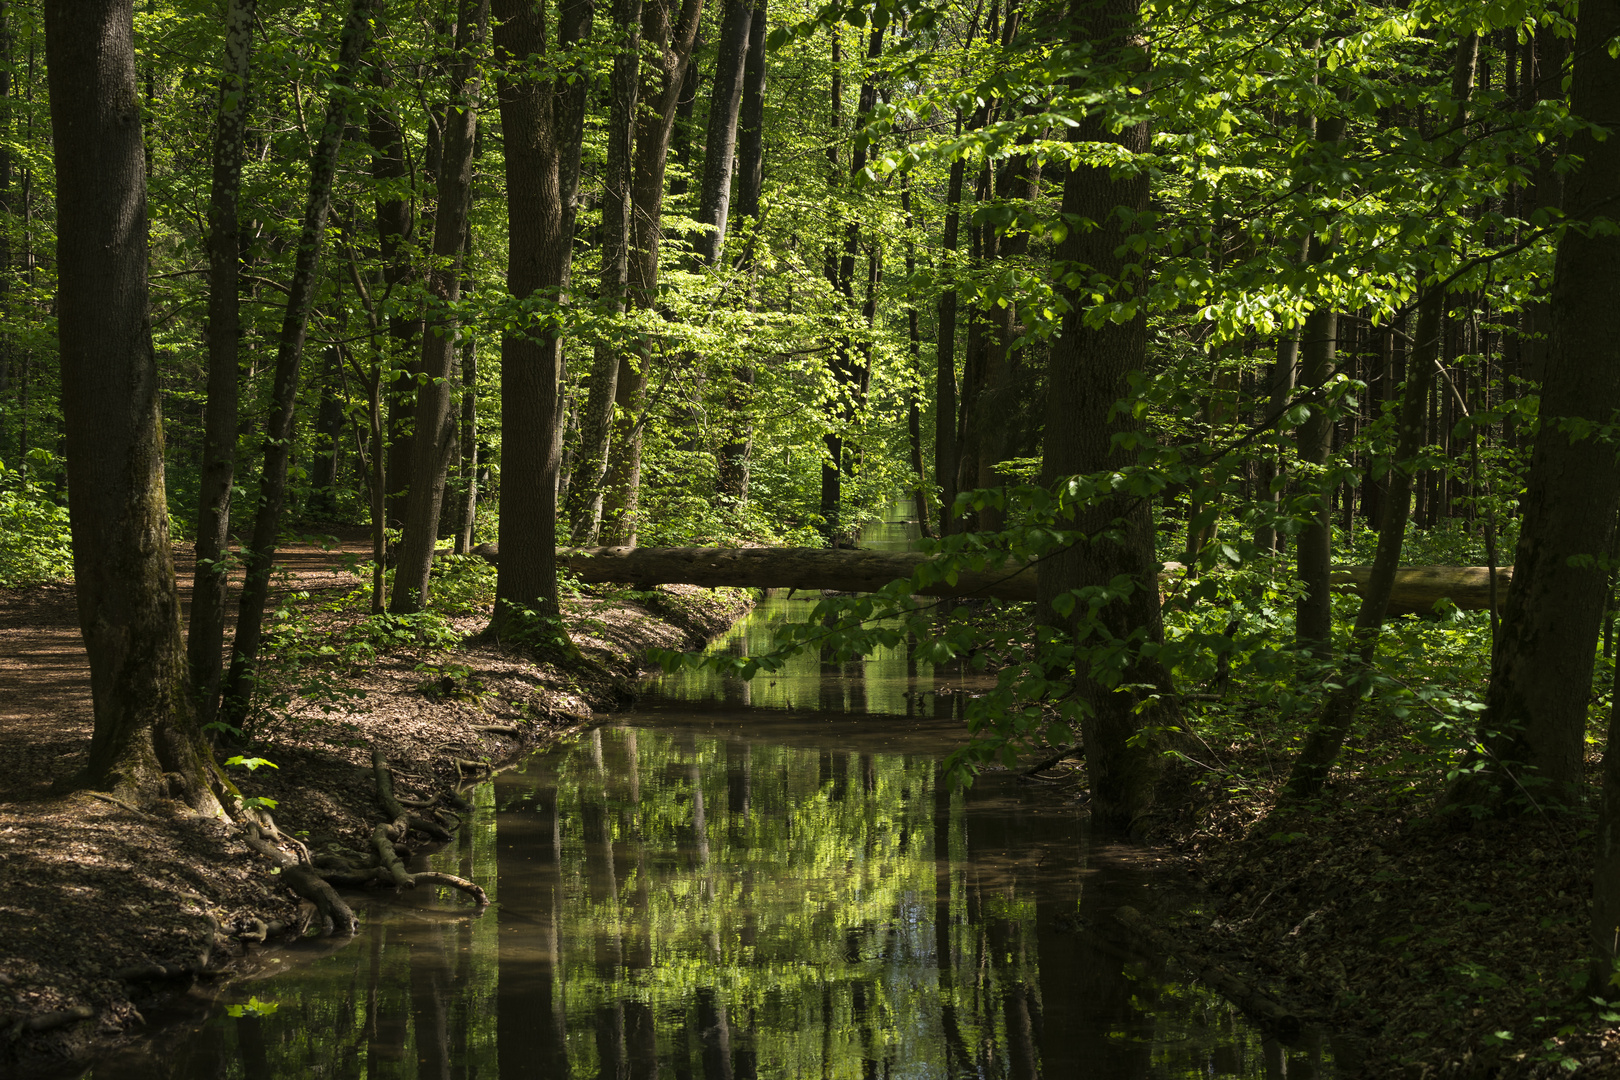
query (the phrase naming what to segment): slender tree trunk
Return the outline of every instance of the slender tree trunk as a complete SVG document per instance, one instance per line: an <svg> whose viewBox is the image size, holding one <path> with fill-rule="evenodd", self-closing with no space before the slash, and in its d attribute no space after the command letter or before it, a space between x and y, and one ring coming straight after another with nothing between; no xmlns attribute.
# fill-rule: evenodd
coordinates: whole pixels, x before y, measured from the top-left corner
<svg viewBox="0 0 1620 1080"><path fill-rule="evenodd" d="M384 298L406 283L413 272L415 218L411 164L407 160L403 131L397 118L382 105L368 113L368 140L372 150L372 177L376 190L376 230L383 271ZM385 372L387 431L383 472L388 487L386 494L386 524L397 526L403 520L412 451L411 416L415 389L417 338L423 331L423 319L398 308L389 315L390 359ZM378 93L384 93L393 87L386 64L376 64Z"/></svg>
<svg viewBox="0 0 1620 1080"><path fill-rule="evenodd" d="M1144 316L1094 327L1085 324L1085 293L1064 286L1071 306L1051 355L1043 483L1054 487L1066 477L1135 464L1135 450L1122 450L1116 437L1137 432L1141 422L1113 409L1133 373L1145 366L1146 328ZM1081 588L1105 585L1124 576L1134 589L1101 607L1094 615L1110 635L1125 642L1141 635L1150 643L1163 640L1157 592L1153 525L1147 501L1122 493L1099 503L1072 508L1072 527L1093 538L1048 556L1039 565L1037 616L1047 643L1073 638L1086 617L1084 602L1065 615L1053 603ZM1115 684L1080 660L1072 677L1088 711L1080 723L1091 773L1094 817L1100 822L1127 826L1151 805L1163 755L1161 727L1177 723L1168 671L1157 661L1134 650ZM1147 173L1115 171L1073 163L1065 180L1062 210L1067 220L1084 219L1100 223L1095 229L1071 231L1058 249L1059 268L1084 268L1118 285L1119 294L1133 295L1141 284L1128 278L1123 251L1129 237L1116 209L1144 212L1149 202ZM1138 24L1138 0L1072 1L1069 17L1105 57L1129 49ZM1071 141L1114 143L1133 155L1147 152L1150 136L1145 122L1115 132L1104 117L1090 116L1071 131Z"/></svg>
<svg viewBox="0 0 1620 1080"><path fill-rule="evenodd" d="M704 0L682 0L678 14L671 11L670 0L652 0L643 6L642 33L645 48L653 54L640 95L646 104L639 112L632 182L632 224L628 272L629 301L637 310L651 310L657 303L659 257L665 173L678 108L697 35ZM616 397L617 413L614 423L605 489L604 536L610 543L634 546L637 532L643 430L652 359L652 342L644 337L620 362Z"/></svg>
<svg viewBox="0 0 1620 1080"><path fill-rule="evenodd" d="M1419 305L1417 337L1400 406L1396 444L1384 497L1385 512L1370 580L1362 591L1362 600L1353 630L1347 669L1337 680L1341 687L1330 696L1318 725L1311 730L1292 769L1286 790L1289 798L1306 798L1318 794L1341 750L1364 689L1363 676L1373 660L1399 568L1410 507L1413 474L1406 464L1416 460L1425 443L1427 407L1439 358L1447 291L1437 283L1425 293ZM1473 33L1457 44L1451 91L1459 109L1448 126L1456 129L1466 115L1465 101L1471 96L1478 58L1479 35ZM1445 158L1448 167L1457 164L1456 152Z"/></svg>
<svg viewBox="0 0 1620 1080"><path fill-rule="evenodd" d="M417 392L411 481L408 490L405 532L390 607L396 615L418 611L425 605L451 451L456 448L456 412L451 409L451 384L457 344L457 321L452 311L459 300L470 210L473 162L481 88L478 67L489 20L490 0L462 0L456 31L456 58L451 76L437 186L438 207L428 285L433 307L423 339L421 368L424 378Z"/></svg>
<svg viewBox="0 0 1620 1080"><path fill-rule="evenodd" d="M738 120L735 216L757 226L760 217L764 162L764 107L768 68L766 45L768 30L768 0L754 0L754 9L750 22L750 33L743 78L743 88ZM752 268L754 242L751 236L738 264L745 268Z"/></svg>
<svg viewBox="0 0 1620 1080"><path fill-rule="evenodd" d="M319 391L319 400L309 467L309 516L318 520L329 518L337 510L336 487L341 460L344 407L340 394L342 378L340 347L332 344L324 350L325 361ZM342 317L332 320L341 327L346 321Z"/></svg>
<svg viewBox="0 0 1620 1080"><path fill-rule="evenodd" d="M12 212L14 156L6 145L0 145L0 267L5 269L0 276L0 317L9 323L12 318L10 308L14 253L11 242L10 217ZM0 0L0 143L11 138L13 105L11 7L8 0ZM14 338L11 330L0 330L0 461L9 443L8 432L11 411L6 400L10 387Z"/></svg>
<svg viewBox="0 0 1620 1080"><path fill-rule="evenodd" d="M1297 573L1306 590L1296 604L1296 642L1322 655L1332 646L1332 625L1330 492L1313 472L1324 468L1330 456L1333 426L1322 400L1311 403L1309 415L1297 432L1297 443L1306 483L1319 491L1319 502L1296 542ZM1333 375L1338 333L1338 314L1324 298L1306 318L1302 332L1300 385L1308 390L1321 390ZM1317 120L1316 143L1323 153L1335 153L1345 131L1345 118L1340 116ZM1314 235L1310 238L1308 262L1319 264L1331 257L1332 239Z"/></svg>
<svg viewBox="0 0 1620 1080"><path fill-rule="evenodd" d="M754 0L725 0L706 131L704 170L697 221L710 227L696 238L695 249L698 260L702 265L714 266L724 246L731 198L732 178L744 85L744 73L751 40L751 24L754 11Z"/></svg>
<svg viewBox="0 0 1620 1080"><path fill-rule="evenodd" d="M1019 306L1011 296L1002 304L997 304L989 311L989 339L986 343L986 365L978 416L979 473L976 486L983 488L1001 488L1008 479L997 467L1013 454L1013 438L1018 428L1020 400L1026 391L1026 382L1019 373L1018 353L1013 344L1019 333ZM1038 200L1041 170L1039 160L1023 155L1007 163L1002 194L1005 199L1032 205ZM1029 233L1015 229L999 240L999 260L1019 264L1027 254ZM1004 511L995 507L987 507L980 515L980 529L997 532L1005 526Z"/></svg>
<svg viewBox="0 0 1620 1080"><path fill-rule="evenodd" d="M822 512L824 533L836 544L845 541L842 514L842 480L854 473L854 459L844 446L848 433L854 431L865 408L865 392L870 376L869 349L859 349L847 335L833 344L832 365L836 398L830 403L831 416L828 433L824 439L829 458L823 463ZM834 285L846 309L855 308L854 269L861 244L862 222L851 216L845 221L843 247L837 263ZM867 38L866 69L860 89L852 131L858 133L876 105L875 62L882 56L883 29L875 25ZM852 147L848 177L852 180L865 170L869 156L867 144L857 136ZM841 129L841 104L835 100L834 129Z"/></svg>
<svg viewBox="0 0 1620 1080"><path fill-rule="evenodd" d="M240 246L239 208L256 0L231 0L226 11L219 112L216 118L207 246L209 262L207 386L194 575L188 644L191 677L204 723L213 719L222 671L228 569L230 500L234 481L238 418Z"/></svg>
<svg viewBox="0 0 1620 1080"><path fill-rule="evenodd" d="M603 186L602 267L601 303L606 315L617 317L624 315L628 285L628 259L631 229L631 184L639 82L639 56L643 0L613 0L613 29L621 38L611 74L606 163ZM596 343L581 431L580 447L568 498L572 540L579 545L595 544L601 525L604 480L606 476L620 365L620 346L610 338Z"/></svg>
<svg viewBox="0 0 1620 1080"><path fill-rule="evenodd" d="M748 231L737 267L746 274L753 273L763 182L764 146L763 110L768 61L765 53L768 27L768 0L754 0L738 123L735 217L747 223ZM754 367L745 360L733 371L733 382L727 396L728 434L719 452L717 494L738 508L747 502L752 441L751 409Z"/></svg>
<svg viewBox="0 0 1620 1080"><path fill-rule="evenodd" d="M946 206L938 268L942 287L938 301L936 343L934 472L941 499L939 530L942 536L959 530L960 524L954 521L952 511L956 497L959 460L956 429L957 411L956 341L959 300L956 259L960 244L961 203L965 176L965 160L959 157L952 162L948 176ZM960 135L961 124L959 115L956 132Z"/></svg>
<svg viewBox="0 0 1620 1080"><path fill-rule="evenodd" d="M921 356L919 313L915 302L907 305L908 346L912 364L914 383L907 396L908 439L915 482L915 502L920 535L931 538L934 534L930 521L931 486L923 463L920 395L925 384ZM902 207L905 213L908 235L916 226L907 174L902 173L901 180ZM905 269L907 282L915 276L915 247L909 237L906 243Z"/></svg>
<svg viewBox="0 0 1620 1080"><path fill-rule="evenodd" d="M464 555L471 553L478 498L477 386L478 372L476 336L469 334L464 337L461 348L461 388L462 394L460 436L461 489L459 493L454 553Z"/></svg>
<svg viewBox="0 0 1620 1080"><path fill-rule="evenodd" d="M591 33L591 0L564 0L553 47L549 50L545 13L525 0L497 0L495 40L500 70L500 109L506 144L509 237L508 288L515 299L543 305L531 326L507 330L502 337L501 396L503 444L500 510L503 540L516 546L512 559L501 558L492 628L497 634L528 625L526 612L555 619L560 613L554 552L561 428L562 338L557 313L544 313L544 304L566 305L582 141L588 58L580 47ZM549 77L535 70L513 74L527 57L548 58Z"/></svg>
<svg viewBox="0 0 1620 1080"><path fill-rule="evenodd" d="M47 0L43 7L56 175L58 314L62 393L78 610L90 666L94 724L88 763L73 783L110 789L131 800L176 796L200 811L218 813L207 775L212 761L193 706L181 633L178 595L168 530L159 385L151 337L147 275L148 227L142 134L137 98L132 0Z"/></svg>
<svg viewBox="0 0 1620 1080"><path fill-rule="evenodd" d="M354 0L344 23L330 94L311 166L310 183L290 286L279 337L270 412L263 449L258 505L249 550L243 553L246 571L230 665L223 689L223 716L232 726L241 727L252 697L272 568L282 522L300 372L309 315L318 285L320 256L331 203L338 154L343 138L355 72L365 49L373 0Z"/></svg>

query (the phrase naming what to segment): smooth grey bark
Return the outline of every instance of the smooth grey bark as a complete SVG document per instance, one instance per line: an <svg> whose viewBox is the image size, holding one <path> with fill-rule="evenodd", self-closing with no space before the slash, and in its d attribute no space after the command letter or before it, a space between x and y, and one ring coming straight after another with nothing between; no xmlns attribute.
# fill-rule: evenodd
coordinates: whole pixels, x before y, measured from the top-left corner
<svg viewBox="0 0 1620 1080"><path fill-rule="evenodd" d="M420 611L428 599L428 585L451 456L457 446L456 413L451 407L452 378L457 349L458 320L452 311L460 299L470 211L473 164L481 86L479 67L490 15L490 0L461 0L455 39L456 60L451 70L449 97L442 122L443 144L437 180L438 205L428 286L431 308L423 336L420 365L423 377L417 391L411 473L407 494L405 528L389 609L396 615Z"/></svg>
<svg viewBox="0 0 1620 1080"><path fill-rule="evenodd" d="M746 233L737 268L747 275L754 272L763 183L764 155L763 107L768 68L766 49L768 25L768 0L754 0L738 122L734 217L745 224ZM734 506L742 506L748 499L752 437L750 409L755 374L753 366L745 360L736 367L727 396L728 428L726 439L719 449L717 494Z"/></svg>
<svg viewBox="0 0 1620 1080"><path fill-rule="evenodd" d="M738 138L740 113L745 81L745 68L751 41L751 25L754 12L754 0L725 0L706 130L704 166L697 221L709 227L695 238L694 247L699 265L715 266L724 247L731 201L732 177Z"/></svg>
<svg viewBox="0 0 1620 1080"><path fill-rule="evenodd" d="M1417 335L1399 408L1396 444L1384 496L1384 511L1375 558L1352 632L1349 657L1317 725L1310 730L1290 773L1285 795L1295 800L1318 794L1339 755L1364 690L1364 676L1372 663L1397 578L1410 510L1413 474L1406 464L1416 460L1425 443L1428 402L1440 356L1447 291L1443 283L1436 283L1423 295L1418 308ZM1457 107L1448 126L1459 132L1473 88L1478 61L1479 37L1472 33L1459 42L1454 60L1451 96ZM1445 156L1444 165L1455 167L1459 156L1455 151Z"/></svg>
<svg viewBox="0 0 1620 1080"><path fill-rule="evenodd" d="M94 723L88 762L72 784L113 790L128 801L177 796L199 811L219 813L208 776L212 760L193 707L181 634L179 601L168 531L160 392L151 334L147 272L148 225L142 132L137 98L132 0L47 0L43 7L56 179L58 323L70 518L79 618L90 665Z"/></svg>
<svg viewBox="0 0 1620 1080"><path fill-rule="evenodd" d="M212 719L217 703L224 651L231 491L234 483L239 401L240 295L240 244L239 208L246 120L248 111L256 0L229 0L226 11L219 108L215 124L207 246L209 269L207 352L207 394L199 485L199 505L188 648L190 673L204 723Z"/></svg>
<svg viewBox="0 0 1620 1080"><path fill-rule="evenodd" d="M497 0L494 7L500 112L505 139L508 204L508 292L519 301L566 304L575 218L589 58L580 46L591 33L591 0L564 0L554 36L548 34L544 11L526 0ZM499 567L492 631L498 634L529 625L527 612L554 619L560 612L554 548L561 435L562 336L557 323L540 312L530 325L506 329L501 340L502 479L499 501L502 535L511 554Z"/></svg>
<svg viewBox="0 0 1620 1080"><path fill-rule="evenodd" d="M230 665L222 691L221 715L228 724L240 728L250 706L261 644L264 615L285 500L295 412L308 320L319 281L319 264L331 203L338 154L347 124L353 81L369 35L372 0L353 0L344 20L337 57L331 73L331 88L311 165L309 188L278 343L259 485L259 497L250 545L243 555L246 571Z"/></svg>
<svg viewBox="0 0 1620 1080"><path fill-rule="evenodd" d="M672 25L671 0L654 0L643 5L642 28L644 51L652 54L651 62L644 61L641 95L645 103L638 116L632 183L632 224L628 270L629 303L641 311L656 306L665 175L676 116L697 36L704 0L683 0ZM652 360L652 342L644 338L621 357L615 398L616 410L605 485L602 537L615 543L634 544L637 534L643 425Z"/></svg>
<svg viewBox="0 0 1620 1080"><path fill-rule="evenodd" d="M614 0L612 12L614 31L620 38L610 79L606 158L603 181L602 269L601 304L605 315L622 316L626 308L632 201L631 183L639 86L639 56L643 0ZM600 340L595 346L584 415L580 418L580 447L568 499L571 534L574 543L593 544L599 532L620 364L619 346L612 340Z"/></svg>

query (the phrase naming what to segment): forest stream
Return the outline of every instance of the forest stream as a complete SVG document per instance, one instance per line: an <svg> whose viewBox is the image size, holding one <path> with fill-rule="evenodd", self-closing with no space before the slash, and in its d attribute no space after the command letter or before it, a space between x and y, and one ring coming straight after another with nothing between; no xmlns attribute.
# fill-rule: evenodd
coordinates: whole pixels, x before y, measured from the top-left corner
<svg viewBox="0 0 1620 1080"><path fill-rule="evenodd" d="M265 953L259 975L234 984L219 1001L191 999L170 1010L153 1039L70 1075L86 1080L323 1077L473 1078L1082 1077L1331 1077L1333 1049L1314 1032L1283 1046L1165 959L1143 955L1109 918L1121 903L1152 912L1195 901L1147 851L1091 840L1075 784L1033 782L1011 771L985 773L969 791L943 785L939 762L962 737L961 704L983 677L918 663L902 645L855 663L825 663L810 654L750 684L689 672L653 683L638 707L471 790L473 817L450 845L421 862L483 883L495 903L482 914L451 895L404 894L361 907L362 929L353 942L314 942ZM713 648L762 648L778 620L802 617L812 599L767 599Z"/></svg>

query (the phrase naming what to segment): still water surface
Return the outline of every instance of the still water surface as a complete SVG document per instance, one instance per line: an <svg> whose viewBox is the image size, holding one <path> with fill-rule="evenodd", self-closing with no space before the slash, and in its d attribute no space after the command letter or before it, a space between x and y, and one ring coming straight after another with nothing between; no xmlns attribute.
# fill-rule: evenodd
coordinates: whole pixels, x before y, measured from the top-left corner
<svg viewBox="0 0 1620 1080"><path fill-rule="evenodd" d="M941 784L938 761L963 736L958 704L976 685L955 671L937 671L896 647L856 664L825 664L812 655L748 685L691 675L663 683L639 709L475 788L473 820L431 864L483 883L495 904L480 916L456 894L406 896L362 908L363 929L355 941L274 952L265 977L234 986L225 1000L176 1020L165 1035L84 1073L95 1080L329 1077L409 1080L863 1078L1076 1078L1307 1077L1331 1075L1331 1052L1315 1038L1289 1048L1266 1040L1219 998L1111 932L1110 911L1122 903L1162 911L1178 903L1169 873L1138 852L1092 840L1073 788L991 773L965 793ZM810 601L769 601L716 647L760 649L773 623L800 615Z"/></svg>

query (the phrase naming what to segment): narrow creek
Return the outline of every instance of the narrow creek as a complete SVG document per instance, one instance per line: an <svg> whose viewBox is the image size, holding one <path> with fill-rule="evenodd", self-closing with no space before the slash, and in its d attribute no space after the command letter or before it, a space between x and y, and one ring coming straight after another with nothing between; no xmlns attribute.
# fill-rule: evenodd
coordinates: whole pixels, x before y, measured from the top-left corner
<svg viewBox="0 0 1620 1080"><path fill-rule="evenodd" d="M1074 790L992 772L964 792L941 783L939 761L964 735L959 706L974 680L915 661L903 646L852 664L824 663L812 654L750 684L691 675L655 683L639 707L474 789L472 822L428 862L484 884L495 904L481 916L455 896L407 895L364 905L360 935L344 945L312 943L272 952L261 976L234 985L221 1000L184 1005L159 1036L84 1070L86 1080L327 1077L414 1080L612 1078L1034 1078L1331 1077L1331 1048L1314 1036L1288 1047L1267 1039L1221 998L1113 932L1109 912L1125 902L1154 912L1186 901L1148 853L1093 840ZM759 648L775 623L801 615L811 600L767 600L715 648Z"/></svg>

